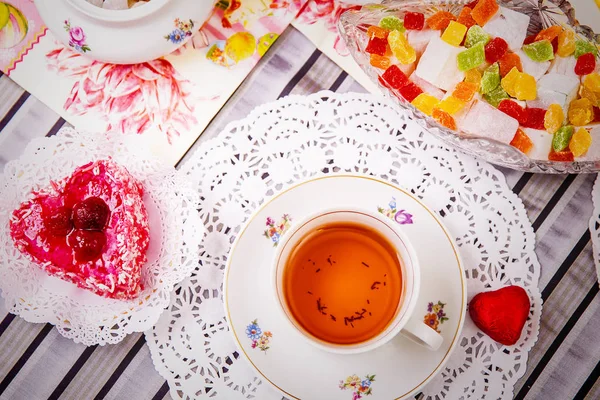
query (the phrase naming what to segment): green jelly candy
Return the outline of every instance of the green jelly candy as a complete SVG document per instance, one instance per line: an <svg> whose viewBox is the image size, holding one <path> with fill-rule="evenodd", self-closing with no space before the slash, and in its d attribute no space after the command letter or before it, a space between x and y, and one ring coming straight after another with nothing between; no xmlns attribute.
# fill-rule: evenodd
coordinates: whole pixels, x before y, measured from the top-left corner
<svg viewBox="0 0 600 400"><path fill-rule="evenodd" d="M497 108L499 104L502 100L510 98L510 97L507 92L503 89L501 85L498 85L497 87L490 92L484 95L483 96L483 97L488 103Z"/></svg>
<svg viewBox="0 0 600 400"><path fill-rule="evenodd" d="M473 25L468 31L466 35L465 45L468 49L479 43L483 43L484 47L489 41L490 37L481 27L477 25Z"/></svg>
<svg viewBox="0 0 600 400"><path fill-rule="evenodd" d="M382 28L390 30L397 30L401 32L405 32L406 28L405 30L404 24L402 20L394 16L386 16L381 19L378 25Z"/></svg>
<svg viewBox="0 0 600 400"><path fill-rule="evenodd" d="M575 58L579 58L582 55L588 53L593 53L596 58L598 55L598 51L597 47L588 41L584 40L576 40L575 46L575 50L574 54Z"/></svg>
<svg viewBox="0 0 600 400"><path fill-rule="evenodd" d="M553 150L556 152L562 151L568 147L570 140L574 132L574 127L569 125L570 126L564 126L554 133L552 144Z"/></svg>
<svg viewBox="0 0 600 400"><path fill-rule="evenodd" d="M524 53L532 60L538 62L543 62L548 61L554 59L554 52L553 47L550 41L546 40L541 40L536 42L531 43L522 47Z"/></svg>
<svg viewBox="0 0 600 400"><path fill-rule="evenodd" d="M477 67L485 62L485 55L484 44L485 43L481 42L468 49L458 53L457 58L457 62L459 70L466 71Z"/></svg>
<svg viewBox="0 0 600 400"><path fill-rule="evenodd" d="M491 92L499 86L501 80L499 71L499 67L498 63L494 63L487 68L484 72L481 80L480 87L480 92L483 94L487 94Z"/></svg>

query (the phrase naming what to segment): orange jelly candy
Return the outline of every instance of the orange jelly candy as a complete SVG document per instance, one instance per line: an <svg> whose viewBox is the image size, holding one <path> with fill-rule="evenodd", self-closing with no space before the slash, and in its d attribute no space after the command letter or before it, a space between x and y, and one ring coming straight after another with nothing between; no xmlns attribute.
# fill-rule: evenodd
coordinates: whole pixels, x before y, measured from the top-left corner
<svg viewBox="0 0 600 400"><path fill-rule="evenodd" d="M559 161L570 162L574 161L574 157L571 151L569 150L565 150L559 152L551 151L548 156L549 161Z"/></svg>
<svg viewBox="0 0 600 400"><path fill-rule="evenodd" d="M370 64L375 67L378 68L386 70L391 64L391 62L389 58L384 56L382 56L375 54L371 54L370 57Z"/></svg>
<svg viewBox="0 0 600 400"><path fill-rule="evenodd" d="M471 101L475 93L478 89L478 85L474 83L470 82L459 82L453 91L452 96L453 96L464 102L468 102Z"/></svg>
<svg viewBox="0 0 600 400"><path fill-rule="evenodd" d="M476 22L471 15L472 9L466 6L465 5L462 10L458 17L457 22L460 23L468 28L477 24Z"/></svg>
<svg viewBox="0 0 600 400"><path fill-rule="evenodd" d="M562 26L556 25L551 26L551 27L544 29L537 34L535 38L535 41L539 41L545 39L551 42L556 38L559 36L559 35L563 30Z"/></svg>
<svg viewBox="0 0 600 400"><path fill-rule="evenodd" d="M500 75L503 77L508 74L513 67L516 67L519 72L523 72L523 69L520 58L517 54L511 52L507 52L498 61L500 70Z"/></svg>
<svg viewBox="0 0 600 400"><path fill-rule="evenodd" d="M518 129L510 144L521 151L526 154L530 151L533 146L533 144L531 140L526 133L521 130L522 129Z"/></svg>
<svg viewBox="0 0 600 400"><path fill-rule="evenodd" d="M478 25L483 26L499 11L499 7L496 0L480 0L474 8L471 13L471 15Z"/></svg>
<svg viewBox="0 0 600 400"><path fill-rule="evenodd" d="M436 30L445 30L451 21L456 21L456 16L450 12L444 11L439 11L434 14L428 18L427 17L426 23L431 29Z"/></svg>
<svg viewBox="0 0 600 400"><path fill-rule="evenodd" d="M374 37L387 40L387 38L390 32L389 30L373 25L368 28L367 33L367 34L370 40Z"/></svg>
<svg viewBox="0 0 600 400"><path fill-rule="evenodd" d="M434 108L433 110L432 117L439 123L443 126L444 126L450 129L454 130L458 129L455 121L453 117L448 113L438 108Z"/></svg>

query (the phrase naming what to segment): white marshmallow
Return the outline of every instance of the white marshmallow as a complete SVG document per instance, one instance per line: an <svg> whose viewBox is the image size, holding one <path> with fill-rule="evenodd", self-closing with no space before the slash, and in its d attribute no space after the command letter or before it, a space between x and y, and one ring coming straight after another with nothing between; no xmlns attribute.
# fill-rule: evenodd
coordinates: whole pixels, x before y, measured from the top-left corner
<svg viewBox="0 0 600 400"><path fill-rule="evenodd" d="M547 108L551 104L559 104L563 109L566 116L570 102L576 98L580 83L579 77L575 75L576 76L563 75L555 73L548 73L541 78L537 83L537 99L527 103L531 107Z"/></svg>
<svg viewBox="0 0 600 400"><path fill-rule="evenodd" d="M523 69L523 72L533 76L537 82L548 70L550 66L550 61L541 62L537 62L530 59L522 50L518 49L515 52L520 58Z"/></svg>
<svg viewBox="0 0 600 400"><path fill-rule="evenodd" d="M504 7L500 7L500 11L487 23L483 27L484 31L494 37L502 37L507 43L510 50L515 51L521 48L526 37L530 20L529 16L523 13L517 12Z"/></svg>
<svg viewBox="0 0 600 400"><path fill-rule="evenodd" d="M517 120L500 111L484 101L475 101L465 117L461 119L462 124L461 129L466 132L473 135L485 137L509 144L512 140L519 126L519 124Z"/></svg>
<svg viewBox="0 0 600 400"><path fill-rule="evenodd" d="M102 6L104 9L119 10L129 9L128 2L128 0L104 0L104 2Z"/></svg>
<svg viewBox="0 0 600 400"><path fill-rule="evenodd" d="M414 73L408 78L425 92L441 100L444 98L445 92L428 82L418 76Z"/></svg>
<svg viewBox="0 0 600 400"><path fill-rule="evenodd" d="M577 61L573 56L567 57L561 57L556 55L548 71L550 73L555 73L568 76L579 77L575 73L574 69Z"/></svg>
<svg viewBox="0 0 600 400"><path fill-rule="evenodd" d="M544 130L540 130L529 128L522 128L523 132L532 140L533 146L528 155L531 159L542 160L548 160L548 156L552 146L553 135L548 133Z"/></svg>
<svg viewBox="0 0 600 400"><path fill-rule="evenodd" d="M441 31L428 29L422 30L408 30L407 37L408 42L415 50L418 55L422 54L430 41L435 37L440 37Z"/></svg>
<svg viewBox="0 0 600 400"><path fill-rule="evenodd" d="M407 64L400 64L398 60L394 57L391 58L392 63L397 65L400 70L407 76L411 75L415 69L415 63Z"/></svg>
<svg viewBox="0 0 600 400"><path fill-rule="evenodd" d="M568 109L567 96L564 94L557 92L553 90L543 89L537 89L537 98L534 100L527 101L527 106L531 108L541 108L546 109L552 104L559 104L563 109L566 115Z"/></svg>
<svg viewBox="0 0 600 400"><path fill-rule="evenodd" d="M438 37L434 36L429 43L419 62L415 72L419 77L427 81L433 85L444 90L451 90L456 84L464 79L464 73L458 69L457 56L465 47L455 47L445 42Z"/></svg>

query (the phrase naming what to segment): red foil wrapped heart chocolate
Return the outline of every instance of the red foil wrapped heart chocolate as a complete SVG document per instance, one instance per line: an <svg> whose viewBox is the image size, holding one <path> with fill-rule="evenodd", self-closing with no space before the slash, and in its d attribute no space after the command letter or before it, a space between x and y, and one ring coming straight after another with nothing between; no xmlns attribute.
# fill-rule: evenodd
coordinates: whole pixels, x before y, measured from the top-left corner
<svg viewBox="0 0 600 400"><path fill-rule="evenodd" d="M63 179L38 192L34 192L31 199L23 203L12 215L10 226L12 238L17 248L42 267L48 273L105 297L124 300L135 298L143 288L141 281L141 269L145 262L149 239L148 215L143 200L143 187L126 169L110 160L100 160L77 168L71 176Z"/></svg>
<svg viewBox="0 0 600 400"><path fill-rule="evenodd" d="M469 313L475 325L494 340L505 345L514 345L519 339L530 312L530 300L528 294L522 287L516 286L508 286L495 291L479 293L473 298L469 304Z"/></svg>

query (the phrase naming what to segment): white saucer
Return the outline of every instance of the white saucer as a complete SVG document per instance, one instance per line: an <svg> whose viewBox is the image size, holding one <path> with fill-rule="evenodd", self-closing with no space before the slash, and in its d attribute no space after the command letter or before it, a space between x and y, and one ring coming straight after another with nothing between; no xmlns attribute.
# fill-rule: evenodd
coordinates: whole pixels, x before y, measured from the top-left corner
<svg viewBox="0 0 600 400"><path fill-rule="evenodd" d="M414 394L442 368L458 341L466 310L466 283L457 246L435 214L408 192L372 177L348 175L330 175L312 179L289 188L262 205L245 224L232 247L225 275L224 300L229 324L235 340L242 352L259 374L288 398L301 399L355 400L366 397L370 400L385 399L402 399ZM296 221L320 210L341 206L350 206L378 210L403 225L403 230L409 237L418 255L422 272L420 293L415 312L435 325L445 340L438 351L430 351L399 335L385 345L370 352L353 355L339 355L316 349L287 324L275 301L270 279L272 260L280 233ZM444 321L428 309L431 302L438 311L443 302Z"/></svg>

